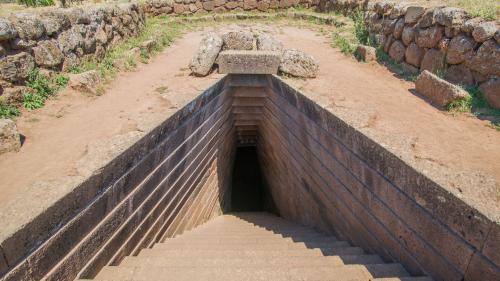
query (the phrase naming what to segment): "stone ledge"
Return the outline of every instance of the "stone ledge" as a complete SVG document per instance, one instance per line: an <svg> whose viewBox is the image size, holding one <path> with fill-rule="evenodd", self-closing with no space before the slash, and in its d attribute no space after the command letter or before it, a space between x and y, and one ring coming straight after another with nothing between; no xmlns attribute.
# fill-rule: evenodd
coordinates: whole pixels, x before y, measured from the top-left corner
<svg viewBox="0 0 500 281"><path fill-rule="evenodd" d="M273 51L238 50L229 50L220 52L217 61L219 68L219 73L228 74L277 74L281 59L280 53Z"/></svg>

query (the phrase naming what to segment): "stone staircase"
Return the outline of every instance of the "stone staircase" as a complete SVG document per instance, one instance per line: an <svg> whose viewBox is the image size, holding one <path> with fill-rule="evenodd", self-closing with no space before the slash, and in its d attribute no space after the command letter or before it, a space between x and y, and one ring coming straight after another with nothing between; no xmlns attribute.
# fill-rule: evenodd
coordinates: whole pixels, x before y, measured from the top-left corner
<svg viewBox="0 0 500 281"><path fill-rule="evenodd" d="M360 248L352 246L347 241L339 241L335 237L322 234L311 228L295 224L267 213L236 213L218 217L179 236L157 243L150 249L143 249L138 256L127 257L117 266L105 266L94 279L111 281L124 280L291 280L332 280L341 281L346 280L403 281L431 281L429 277L410 277L407 271L398 263L385 263L379 256L367 254Z"/></svg>

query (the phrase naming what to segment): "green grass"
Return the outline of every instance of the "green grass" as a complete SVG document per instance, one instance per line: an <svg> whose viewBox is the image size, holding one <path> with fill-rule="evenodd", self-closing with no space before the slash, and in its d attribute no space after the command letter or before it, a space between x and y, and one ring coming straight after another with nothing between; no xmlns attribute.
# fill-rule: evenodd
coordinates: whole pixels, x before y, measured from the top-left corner
<svg viewBox="0 0 500 281"><path fill-rule="evenodd" d="M487 20L494 20L499 18L500 12L500 2L497 0L451 0L449 5L458 7L462 8L468 12L471 16L475 17L479 17L483 18Z"/></svg>
<svg viewBox="0 0 500 281"><path fill-rule="evenodd" d="M52 0L17 0L17 3L22 5L35 7L42 6L52 6L56 3Z"/></svg>
<svg viewBox="0 0 500 281"><path fill-rule="evenodd" d="M450 103L447 107L448 111L454 112L471 113L476 116L480 118L490 120L493 127L496 127L496 129L500 129L500 109L495 109L489 106L486 100L482 96L482 94L478 87L473 86L467 87L464 89L469 93L470 97L462 100L458 100Z"/></svg>
<svg viewBox="0 0 500 281"><path fill-rule="evenodd" d="M45 105L45 101L52 96L53 96L61 89L65 87L69 79L66 75L62 74L58 74L51 78L40 72L39 68L34 68L29 71L26 86L30 88L30 90L23 94L23 105L26 109L30 110L34 110L42 107Z"/></svg>
<svg viewBox="0 0 500 281"><path fill-rule="evenodd" d="M15 107L10 105L8 105L0 101L0 119L12 119L20 115L20 111Z"/></svg>

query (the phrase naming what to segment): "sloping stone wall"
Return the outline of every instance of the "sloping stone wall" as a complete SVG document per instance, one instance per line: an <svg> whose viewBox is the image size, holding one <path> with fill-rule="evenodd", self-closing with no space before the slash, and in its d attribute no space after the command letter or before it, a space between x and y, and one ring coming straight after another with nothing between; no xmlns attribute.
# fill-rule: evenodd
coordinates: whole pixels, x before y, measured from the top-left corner
<svg viewBox="0 0 500 281"><path fill-rule="evenodd" d="M35 66L58 71L68 69L79 64L80 60L87 56L103 58L106 49L125 38L138 35L144 25L145 15L139 5L132 3L115 5L106 5L81 8L58 9L56 8L47 10L39 14L23 13L12 14L7 18L0 18L0 97L6 88L11 88L16 85L22 85L28 74L29 69ZM16 97L7 97L2 98L8 100Z"/></svg>

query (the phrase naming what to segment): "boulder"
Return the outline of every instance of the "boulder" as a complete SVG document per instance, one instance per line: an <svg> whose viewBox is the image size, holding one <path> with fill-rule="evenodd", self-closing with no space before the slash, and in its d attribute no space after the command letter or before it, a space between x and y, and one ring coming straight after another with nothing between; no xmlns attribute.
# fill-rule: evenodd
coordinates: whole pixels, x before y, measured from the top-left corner
<svg viewBox="0 0 500 281"><path fill-rule="evenodd" d="M29 54L25 52L22 52L15 55L8 56L0 60L0 78L12 82L17 82L27 78L29 70L35 66L33 57Z"/></svg>
<svg viewBox="0 0 500 281"><path fill-rule="evenodd" d="M11 23L8 19L2 18L0 16L0 41L3 41L11 39L17 36L17 32Z"/></svg>
<svg viewBox="0 0 500 281"><path fill-rule="evenodd" d="M445 77L445 79L451 83L455 84L464 85L470 85L474 84L474 79L472 73L468 67L464 64L461 64L457 65L451 65L447 70Z"/></svg>
<svg viewBox="0 0 500 281"><path fill-rule="evenodd" d="M81 33L76 31L73 27L72 29L62 32L58 37L58 44L61 51L65 54L67 54L75 50L79 47L83 47L84 43L84 39Z"/></svg>
<svg viewBox="0 0 500 281"><path fill-rule="evenodd" d="M435 10L436 9L432 8L425 11L425 12L420 19L417 24L419 28L428 28L432 26L436 23L434 14Z"/></svg>
<svg viewBox="0 0 500 281"><path fill-rule="evenodd" d="M200 76L204 76L208 75L222 47L223 43L222 38L218 35L214 33L209 33L201 40L200 45L197 52L191 61L189 66L193 74Z"/></svg>
<svg viewBox="0 0 500 281"><path fill-rule="evenodd" d="M491 107L498 109L500 109L500 79L496 78L497 79L492 79L482 84L481 84L479 88L483 95L483 98L488 102Z"/></svg>
<svg viewBox="0 0 500 281"><path fill-rule="evenodd" d="M29 92L33 90L32 89L28 87L24 86L11 86L13 87L9 87L5 88L3 93L1 96L2 101L6 102L8 104L17 106L21 106L24 98L24 94Z"/></svg>
<svg viewBox="0 0 500 281"><path fill-rule="evenodd" d="M76 67L80 64L80 60L76 54L72 53L67 53L64 59L64 61L62 67L62 71L67 72L71 70L72 68Z"/></svg>
<svg viewBox="0 0 500 281"><path fill-rule="evenodd" d="M422 48L433 48L436 46L443 36L444 28L438 26L434 26L429 28L423 29L418 29L415 40L418 46Z"/></svg>
<svg viewBox="0 0 500 281"><path fill-rule="evenodd" d="M406 9L405 19L405 23L409 24L413 24L417 22L424 13L425 12L425 8L420 6L411 6Z"/></svg>
<svg viewBox="0 0 500 281"><path fill-rule="evenodd" d="M475 27L472 33L472 37L473 36L475 41L481 43L490 39L493 38L498 29L496 23L494 22L484 22L486 23L482 23Z"/></svg>
<svg viewBox="0 0 500 281"><path fill-rule="evenodd" d="M20 38L26 40L35 40L43 36L45 32L45 28L42 21L36 15L28 13L18 13L13 15L10 19Z"/></svg>
<svg viewBox="0 0 500 281"><path fill-rule="evenodd" d="M395 39L401 39L402 35L405 25L405 24L403 17L396 22L393 33L393 35Z"/></svg>
<svg viewBox="0 0 500 281"><path fill-rule="evenodd" d="M81 92L85 93L96 94L97 85L98 85L100 81L100 77L99 72L95 70L91 70L83 73L77 74L70 74L69 78L69 82L68 84L71 89Z"/></svg>
<svg viewBox="0 0 500 281"><path fill-rule="evenodd" d="M283 50L283 46L282 42L278 40L274 37L266 33L259 33L257 37L257 48L258 50L277 51L281 52Z"/></svg>
<svg viewBox="0 0 500 281"><path fill-rule="evenodd" d="M445 54L442 52L438 50L434 49L430 49L428 50L427 50L421 62L420 69L422 71L426 70L435 73L439 73L445 70Z"/></svg>
<svg viewBox="0 0 500 281"><path fill-rule="evenodd" d="M60 22L59 22L57 18L49 17L42 17L41 20L43 25L45 29L46 34L49 36L56 34L62 30L62 26Z"/></svg>
<svg viewBox="0 0 500 281"><path fill-rule="evenodd" d="M461 28L462 31L471 35L474 29L482 23L485 21L482 18L478 17L467 20L467 21L464 22L464 26L463 24Z"/></svg>
<svg viewBox="0 0 500 281"><path fill-rule="evenodd" d="M489 76L495 76L500 77L500 46L492 38L482 44L473 57L467 63L470 68L484 75Z"/></svg>
<svg viewBox="0 0 500 281"><path fill-rule="evenodd" d="M403 30L401 39L406 46L408 46L414 41L415 37L416 31L413 27L407 26L403 28Z"/></svg>
<svg viewBox="0 0 500 281"><path fill-rule="evenodd" d="M310 55L298 50L292 49L288 50L284 50L279 68L280 72L293 76L298 77L312 78L316 77L319 67L317 61Z"/></svg>
<svg viewBox="0 0 500 281"><path fill-rule="evenodd" d="M62 52L58 47L55 41L51 40L46 40L44 41L40 41L37 46L33 48L34 55L36 64L40 66L47 67L54 67L62 63L64 56Z"/></svg>
<svg viewBox="0 0 500 281"><path fill-rule="evenodd" d="M416 91L430 100L434 104L443 107L454 101L468 98L469 94L465 90L442 79L437 76L426 70L419 75L419 77L415 83Z"/></svg>
<svg viewBox="0 0 500 281"><path fill-rule="evenodd" d="M467 36L462 35L453 38L450 42L447 49L447 62L450 64L459 64L469 59L473 56L474 49L477 43L471 38Z"/></svg>
<svg viewBox="0 0 500 281"><path fill-rule="evenodd" d="M366 62L377 61L376 48L370 46L360 45L357 48L356 53L359 59Z"/></svg>
<svg viewBox="0 0 500 281"><path fill-rule="evenodd" d="M0 154L8 152L18 152L21 147L20 135L17 130L17 127L14 121L7 119L0 119Z"/></svg>
<svg viewBox="0 0 500 281"><path fill-rule="evenodd" d="M252 33L248 31L229 31L231 32L223 33L221 37L223 41L223 50L252 50L254 45L254 37Z"/></svg>
<svg viewBox="0 0 500 281"><path fill-rule="evenodd" d="M389 50L389 54L391 58L395 60L397 62L401 62L403 61L405 56L406 48L402 42L398 40L399 41L395 41L391 46Z"/></svg>
<svg viewBox="0 0 500 281"><path fill-rule="evenodd" d="M425 53L425 50L421 48L415 43L411 43L406 50L405 56L406 60L406 62L416 67L420 67L420 65Z"/></svg>
<svg viewBox="0 0 500 281"><path fill-rule="evenodd" d="M462 9L450 7L445 7L443 8L439 8L435 10L434 15L436 22L442 25L449 27L459 27L463 25L466 19L467 20L467 16L466 12Z"/></svg>

